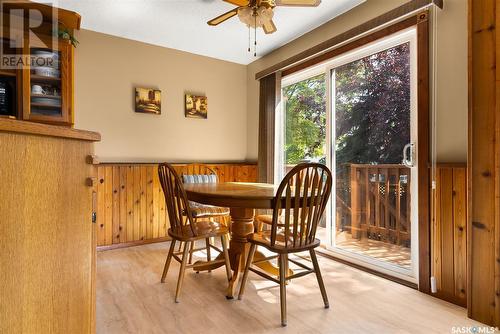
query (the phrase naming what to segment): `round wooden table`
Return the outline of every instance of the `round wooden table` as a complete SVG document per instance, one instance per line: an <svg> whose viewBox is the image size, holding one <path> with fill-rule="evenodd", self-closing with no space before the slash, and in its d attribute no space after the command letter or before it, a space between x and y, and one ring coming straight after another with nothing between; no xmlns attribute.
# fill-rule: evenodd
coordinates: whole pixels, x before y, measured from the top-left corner
<svg viewBox="0 0 500 334"><path fill-rule="evenodd" d="M278 186L270 184L229 182L230 183L201 183L183 184L189 200L204 204L225 207L229 207L232 222L231 229L231 238L229 251L231 266L233 274L227 290L227 298L233 298L236 292L241 272L243 271L248 251L247 236L254 232L254 221L255 209L272 209L272 201L275 196ZM223 264L211 265L207 265L204 261L200 261L194 264L193 270L200 271L211 270L221 266ZM258 266L274 275L278 274L277 269L269 263L261 262ZM256 252L255 257L255 261L262 260L265 256L260 253Z"/></svg>

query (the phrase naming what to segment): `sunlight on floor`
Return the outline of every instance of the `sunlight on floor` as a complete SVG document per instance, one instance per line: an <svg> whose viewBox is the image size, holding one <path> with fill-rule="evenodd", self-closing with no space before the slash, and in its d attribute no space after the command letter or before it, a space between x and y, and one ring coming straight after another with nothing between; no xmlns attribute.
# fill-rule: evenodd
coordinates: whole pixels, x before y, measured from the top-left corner
<svg viewBox="0 0 500 334"><path fill-rule="evenodd" d="M173 299L178 275L179 263L173 262L164 285L159 282L169 242L135 247L99 252L97 262L97 313L96 325L98 334L144 333L272 333L276 332L303 333L382 333L386 334L415 333L450 333L451 326L470 326L479 324L467 318L465 310L412 289L358 270L320 256L319 261L331 305L330 309L324 309L316 278L312 275L292 280L287 286L288 328L280 328L279 286L250 272L247 288L243 300L226 300L225 295L227 284L224 270L220 268L209 273L186 272L180 303L175 303ZM196 252L194 260L205 260L205 252ZM304 256L300 261L306 263L308 257Z"/></svg>

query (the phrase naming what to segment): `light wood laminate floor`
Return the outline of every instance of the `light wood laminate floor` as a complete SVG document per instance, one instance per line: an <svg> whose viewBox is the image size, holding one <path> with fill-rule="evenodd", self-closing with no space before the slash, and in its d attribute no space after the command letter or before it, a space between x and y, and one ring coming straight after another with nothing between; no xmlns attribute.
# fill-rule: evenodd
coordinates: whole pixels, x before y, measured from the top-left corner
<svg viewBox="0 0 500 334"><path fill-rule="evenodd" d="M294 280L287 287L288 327L280 328L279 286L250 272L244 300L225 300L225 289L227 285L225 271L221 268L211 273L195 273L187 270L179 305L173 302L179 264L173 260L165 285L159 283L169 242L108 251L99 252L97 260L97 317L96 322L98 334L126 333L325 333L426 333L451 333L453 326L482 326L478 322L468 319L464 309L387 280L358 270L320 256L319 260L330 301L331 309L324 309L316 279L313 274Z"/></svg>

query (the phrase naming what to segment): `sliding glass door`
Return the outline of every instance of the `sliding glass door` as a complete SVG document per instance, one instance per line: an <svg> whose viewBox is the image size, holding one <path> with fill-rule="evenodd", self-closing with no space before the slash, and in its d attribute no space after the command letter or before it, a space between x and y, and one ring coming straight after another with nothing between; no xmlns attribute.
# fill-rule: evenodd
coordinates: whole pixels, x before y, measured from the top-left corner
<svg viewBox="0 0 500 334"><path fill-rule="evenodd" d="M338 59L329 66L330 90L332 153L331 166L335 173L336 182L332 208L333 216L331 249L340 256L397 272L416 281L416 231L417 194L416 141L416 67L415 32L411 30L396 36L355 51Z"/></svg>
<svg viewBox="0 0 500 334"><path fill-rule="evenodd" d="M330 209L319 235L324 245L339 257L416 282L418 269L417 216L416 120L416 34L414 30L407 30L340 56L316 67L284 79L282 83L283 107L276 124L281 124L277 144L277 169L276 176L279 180L293 165L303 161L317 161L329 165L335 177L335 190L332 196Z"/></svg>
<svg viewBox="0 0 500 334"><path fill-rule="evenodd" d="M276 132L282 135L279 136L277 154L278 158L277 169L275 173L275 180L280 180L296 165L303 162L312 162L327 163L327 150L329 146L327 142L327 77L324 71L320 72L313 70L304 72L288 81L282 87L282 113L280 117L281 131ZM321 221L317 231L318 237L324 240L328 239L327 230L327 220L325 216Z"/></svg>

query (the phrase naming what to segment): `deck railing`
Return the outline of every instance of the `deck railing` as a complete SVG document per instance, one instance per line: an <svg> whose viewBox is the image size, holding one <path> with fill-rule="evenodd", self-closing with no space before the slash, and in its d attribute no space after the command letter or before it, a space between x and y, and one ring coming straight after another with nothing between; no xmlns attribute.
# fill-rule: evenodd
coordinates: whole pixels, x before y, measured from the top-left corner
<svg viewBox="0 0 500 334"><path fill-rule="evenodd" d="M410 246L411 228L410 219L410 169L403 165L395 164L344 164L337 167L335 172L336 184L336 227L337 233L346 232L351 234L353 239L370 239L407 247ZM285 165L286 173L296 165Z"/></svg>
<svg viewBox="0 0 500 334"><path fill-rule="evenodd" d="M403 165L389 164L374 165L354 164L345 164L338 169L336 175L337 185L336 204L337 232L346 231L350 232L353 238L358 239L367 238L409 247L411 226L410 225L410 170Z"/></svg>

